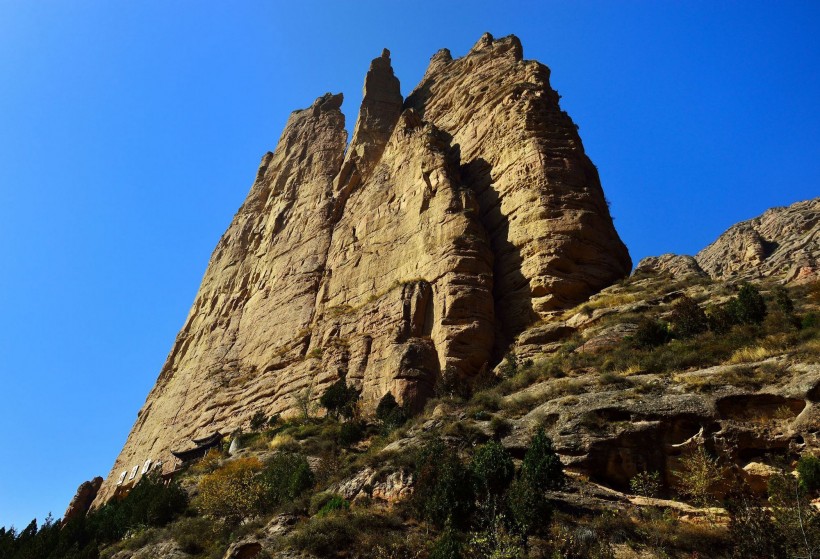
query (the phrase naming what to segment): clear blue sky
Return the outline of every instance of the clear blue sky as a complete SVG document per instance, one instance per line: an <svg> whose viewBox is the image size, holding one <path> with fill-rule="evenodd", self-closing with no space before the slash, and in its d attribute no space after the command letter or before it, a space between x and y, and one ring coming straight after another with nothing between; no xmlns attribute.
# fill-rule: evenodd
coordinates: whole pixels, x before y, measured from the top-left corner
<svg viewBox="0 0 820 559"><path fill-rule="evenodd" d="M578 125L587 151L598 167L618 228L634 259L665 252L694 253L734 222L755 216L767 208L819 195L820 4L813 2L544 2L375 2L71 1L0 0L0 424L5 442L0 446L0 525L24 526L33 516L61 515L80 481L107 474L187 314L211 252L250 187L261 155L274 147L289 112L306 106L325 91L344 92L349 128L353 123L368 62L388 46L405 95L417 84L431 55L443 46L462 56L484 31L520 36L526 56L547 63L564 106Z"/></svg>

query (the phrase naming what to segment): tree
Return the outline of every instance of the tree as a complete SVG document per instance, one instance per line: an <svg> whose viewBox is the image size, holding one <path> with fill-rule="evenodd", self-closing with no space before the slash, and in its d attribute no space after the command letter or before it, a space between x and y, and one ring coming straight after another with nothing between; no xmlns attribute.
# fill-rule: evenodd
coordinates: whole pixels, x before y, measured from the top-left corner
<svg viewBox="0 0 820 559"><path fill-rule="evenodd" d="M669 339L669 334L667 325L657 320L645 318L640 321L632 339L635 346L639 348L650 348L659 346L665 344Z"/></svg>
<svg viewBox="0 0 820 559"><path fill-rule="evenodd" d="M457 526L466 525L474 506L474 498L472 488L472 482L469 470L465 468L455 451L447 447L439 440L434 440L426 445L419 454L414 474L414 490L411 503L418 516L441 528L449 522Z"/></svg>
<svg viewBox="0 0 820 559"><path fill-rule="evenodd" d="M349 419L355 415L356 405L359 398L360 392L351 386L347 385L345 377L341 376L337 381L327 388L320 398L320 403L327 411L329 415L335 419L342 417Z"/></svg>
<svg viewBox="0 0 820 559"><path fill-rule="evenodd" d="M199 483L199 492L196 503L199 509L206 515L224 519L229 522L236 523L247 517L260 513L263 509L264 496L262 487L257 478L264 466L257 458L240 458L229 462L219 469L210 474L203 476Z"/></svg>
<svg viewBox="0 0 820 559"><path fill-rule="evenodd" d="M787 316L791 315L794 311L794 304L786 289L782 286L776 286L773 290L774 301L777 307Z"/></svg>
<svg viewBox="0 0 820 559"><path fill-rule="evenodd" d="M515 471L511 456L507 450L497 441L490 441L477 449L471 461L470 468L475 482L476 490L480 498L497 497L504 493L512 480Z"/></svg>
<svg viewBox="0 0 820 559"><path fill-rule="evenodd" d="M820 491L820 457L806 453L802 455L798 462L796 469L799 475L800 484L803 490L810 494L814 494Z"/></svg>
<svg viewBox="0 0 820 559"><path fill-rule="evenodd" d="M716 459L710 456L702 446L681 459L681 470L674 473L680 482L680 492L689 497L692 501L701 506L709 504L714 500L712 492L717 483L723 479L723 472Z"/></svg>
<svg viewBox="0 0 820 559"><path fill-rule="evenodd" d="M744 283L739 290L738 295L731 300L728 304L728 309L737 324L758 324L762 323L767 313L766 304L762 296L757 288L750 284Z"/></svg>
<svg viewBox="0 0 820 559"><path fill-rule="evenodd" d="M676 335L681 338L688 338L706 331L708 327L708 320L705 313L693 299L684 295L675 305L669 318Z"/></svg>
<svg viewBox="0 0 820 559"><path fill-rule="evenodd" d="M555 451L551 440L546 434L543 428L539 428L532 440L523 460L521 471L521 475L527 478L532 485L547 490L560 489L564 486L566 479L560 459Z"/></svg>
<svg viewBox="0 0 820 559"><path fill-rule="evenodd" d="M551 440L541 427L536 433L526 453L517 477L512 483L507 495L507 503L514 530L526 540L528 536L546 529L551 518L552 510L545 494L546 490L562 488L565 483L565 478L560 460L553 448Z"/></svg>

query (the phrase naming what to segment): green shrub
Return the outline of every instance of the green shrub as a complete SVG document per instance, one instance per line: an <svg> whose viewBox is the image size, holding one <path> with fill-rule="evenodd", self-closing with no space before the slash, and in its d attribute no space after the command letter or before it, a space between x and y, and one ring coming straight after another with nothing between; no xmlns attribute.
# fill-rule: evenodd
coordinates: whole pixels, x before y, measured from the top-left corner
<svg viewBox="0 0 820 559"><path fill-rule="evenodd" d="M514 475L515 471L510 453L498 442L492 441L483 445L477 449L471 461L470 466L477 494L481 499L485 496L500 496L508 487Z"/></svg>
<svg viewBox="0 0 820 559"><path fill-rule="evenodd" d="M694 300L689 297L684 295L674 306L670 315L670 319L675 335L681 338L689 338L706 331L708 327L708 320L705 313Z"/></svg>
<svg viewBox="0 0 820 559"><path fill-rule="evenodd" d="M339 495L333 495L317 512L318 517L323 517L338 511L345 511L350 509L350 502Z"/></svg>
<svg viewBox="0 0 820 559"><path fill-rule="evenodd" d="M320 398L320 403L327 411L330 416L336 418L342 417L347 418L352 418L356 411L356 406L359 398L360 392L353 387L347 385L345 377L343 375L340 379L327 388Z"/></svg>
<svg viewBox="0 0 820 559"><path fill-rule="evenodd" d="M357 534L355 528L346 515L331 515L322 517L314 517L294 531L289 538L289 542L292 548L301 552L307 552L319 557L334 557L338 551L350 548L354 542Z"/></svg>
<svg viewBox="0 0 820 559"><path fill-rule="evenodd" d="M545 490L561 489L565 484L565 477L562 464L553 447L552 441L546 434L543 428L539 428L532 440L525 454L521 468L520 475L528 479L532 486Z"/></svg>
<svg viewBox="0 0 820 559"><path fill-rule="evenodd" d="M455 452L447 447L438 439L428 444L422 449L416 462L414 491L410 505L419 517L432 523L442 528L449 520L456 526L466 524L473 509L474 503L470 472L464 466Z"/></svg>
<svg viewBox="0 0 820 559"><path fill-rule="evenodd" d="M460 535L449 523L435 541L430 552L429 559L462 559L463 538Z"/></svg>
<svg viewBox="0 0 820 559"><path fill-rule="evenodd" d="M225 552L222 548L226 545L228 533L222 524L205 517L193 517L191 518L182 518L170 526L169 532L182 551L191 555L198 555L207 551L212 552Z"/></svg>
<svg viewBox="0 0 820 559"><path fill-rule="evenodd" d="M346 446L350 446L361 441L364 435L364 428L361 423L354 421L350 421L342 424L339 429L338 434L338 440L341 445Z"/></svg>
<svg viewBox="0 0 820 559"><path fill-rule="evenodd" d="M661 489L660 475L658 471L649 472L643 471L645 472L640 472L630 479L630 488L634 494L646 497L658 497Z"/></svg>
<svg viewBox="0 0 820 559"><path fill-rule="evenodd" d="M276 453L266 463L259 476L259 481L263 488L263 507L267 512L288 501L292 501L313 486L314 476L306 459L302 455L290 453Z"/></svg>
<svg viewBox="0 0 820 559"><path fill-rule="evenodd" d="M717 334L724 334L728 332L735 323L735 320L727 305L710 307L706 312L709 330Z"/></svg>
<svg viewBox="0 0 820 559"><path fill-rule="evenodd" d="M762 323L767 313L766 304L758 289L750 284L746 283L741 286L737 296L732 299L728 304L728 310L737 324L758 324Z"/></svg>
<svg viewBox="0 0 820 559"><path fill-rule="evenodd" d="M252 417L250 421L250 425L251 429L257 431L263 427L267 423L268 419L263 411L259 410Z"/></svg>
<svg viewBox="0 0 820 559"><path fill-rule="evenodd" d="M513 426L510 421L502 417L494 415L490 421L490 427L496 440L500 440L508 435L512 432Z"/></svg>
<svg viewBox="0 0 820 559"><path fill-rule="evenodd" d="M403 425L407 419L407 415L402 406L398 404L391 392L387 392L381 399L376 409L376 418L381 422L383 427L386 431L390 431Z"/></svg>
<svg viewBox="0 0 820 559"><path fill-rule="evenodd" d="M666 324L657 320L645 318L639 322L638 327L632 337L634 345L639 348L650 348L659 346L665 344L669 339L669 332Z"/></svg>
<svg viewBox="0 0 820 559"><path fill-rule="evenodd" d="M820 457L806 453L801 456L796 467L799 477L801 488L810 494L814 494L820 491Z"/></svg>
<svg viewBox="0 0 820 559"><path fill-rule="evenodd" d="M813 313L808 313L801 318L800 328L805 330L815 328L820 325L820 314L812 312Z"/></svg>

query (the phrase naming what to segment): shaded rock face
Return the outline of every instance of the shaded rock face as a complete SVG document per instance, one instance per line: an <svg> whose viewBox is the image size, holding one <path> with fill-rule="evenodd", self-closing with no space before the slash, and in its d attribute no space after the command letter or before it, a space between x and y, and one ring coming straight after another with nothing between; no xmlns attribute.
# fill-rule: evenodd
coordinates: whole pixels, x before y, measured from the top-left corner
<svg viewBox="0 0 820 559"><path fill-rule="evenodd" d="M695 258L702 269L714 279L775 277L790 282L815 281L820 278L820 197L815 199L796 203L789 206L769 209L759 217L736 224L723 233L717 240L698 253Z"/></svg>
<svg viewBox="0 0 820 559"><path fill-rule="evenodd" d="M95 504L111 496L120 473L148 460L161 461L166 473L175 467L170 451L189 446L191 439L240 428L256 413L295 413L301 400L317 400L326 387L343 376L360 391L365 411L372 410L387 391L410 408L420 408L445 370L465 382L493 366L513 336L549 313L573 304L628 273L632 261L614 229L594 167L584 153L574 124L558 105L558 97L548 84L549 70L538 62L524 61L518 38L495 40L486 34L463 59L453 60L445 50L434 56L423 80L408 100L403 99L386 50L372 63L365 79L363 101L349 146L341 106L343 96L327 94L290 117L274 152L265 154L249 195L216 247L191 311Z"/></svg>
<svg viewBox="0 0 820 559"><path fill-rule="evenodd" d="M72 519L86 514L97 495L103 481L103 477L96 477L92 480L84 482L78 487L78 489L67 508L63 516L62 522L66 523Z"/></svg>

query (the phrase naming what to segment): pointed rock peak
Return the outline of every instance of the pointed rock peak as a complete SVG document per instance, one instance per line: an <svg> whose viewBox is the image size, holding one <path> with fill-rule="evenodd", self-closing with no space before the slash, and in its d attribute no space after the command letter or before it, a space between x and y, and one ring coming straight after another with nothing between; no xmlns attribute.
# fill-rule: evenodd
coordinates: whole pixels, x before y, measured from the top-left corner
<svg viewBox="0 0 820 559"><path fill-rule="evenodd" d="M431 65L435 62L438 63L447 63L453 61L452 55L450 50L446 48L443 48L438 51L432 56L430 61Z"/></svg>
<svg viewBox="0 0 820 559"><path fill-rule="evenodd" d="M489 33L482 34L482 36L469 51L468 55L491 50L494 55L504 55L508 54L518 61L523 59L523 48L520 39L514 35L510 35L497 40Z"/></svg>
<svg viewBox="0 0 820 559"><path fill-rule="evenodd" d="M328 92L314 101L310 108L314 116L318 115L321 112L336 110L340 109L343 102L343 93L333 94Z"/></svg>
<svg viewBox="0 0 820 559"><path fill-rule="evenodd" d="M403 104L399 81L395 76L391 65L389 49L384 49L380 57L373 59L365 79L362 103L348 154L349 158L356 159L359 172L363 177L377 163L397 121L401 113Z"/></svg>
<svg viewBox="0 0 820 559"><path fill-rule="evenodd" d="M478 52L492 46L494 41L493 35L486 31L473 46L468 53Z"/></svg>

